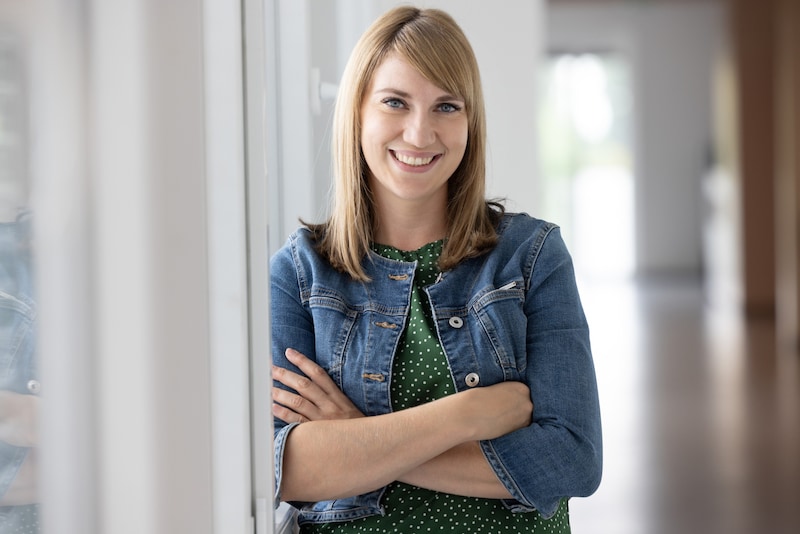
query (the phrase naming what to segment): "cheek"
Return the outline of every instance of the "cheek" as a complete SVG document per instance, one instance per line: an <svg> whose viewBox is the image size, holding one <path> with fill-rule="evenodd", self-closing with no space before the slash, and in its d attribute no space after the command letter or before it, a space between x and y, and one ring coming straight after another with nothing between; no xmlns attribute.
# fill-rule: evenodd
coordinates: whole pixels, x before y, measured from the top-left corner
<svg viewBox="0 0 800 534"><path fill-rule="evenodd" d="M361 127L360 140L363 152L374 149L381 139L381 130L380 125L373 120L364 120Z"/></svg>
<svg viewBox="0 0 800 534"><path fill-rule="evenodd" d="M360 142L362 154L368 163L374 161L376 151L375 138L371 131L368 129L363 129L361 133L361 137Z"/></svg>
<svg viewBox="0 0 800 534"><path fill-rule="evenodd" d="M447 135L453 145L466 145L468 136L469 128L468 120L466 116L462 115L450 123L447 127Z"/></svg>
<svg viewBox="0 0 800 534"><path fill-rule="evenodd" d="M369 142L372 137L371 129L369 124L363 123L360 130L360 136L359 141L361 146L362 152L366 152L369 148Z"/></svg>
<svg viewBox="0 0 800 534"><path fill-rule="evenodd" d="M454 133L451 146L455 148L456 147L457 151L461 153L462 157L465 152L468 140L468 129L465 123L463 128Z"/></svg>

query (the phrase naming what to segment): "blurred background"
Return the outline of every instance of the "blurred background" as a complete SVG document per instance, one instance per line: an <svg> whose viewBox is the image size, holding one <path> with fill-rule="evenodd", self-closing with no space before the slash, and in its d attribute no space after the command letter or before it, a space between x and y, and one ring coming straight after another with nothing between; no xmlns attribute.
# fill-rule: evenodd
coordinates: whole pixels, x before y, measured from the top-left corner
<svg viewBox="0 0 800 534"><path fill-rule="evenodd" d="M283 510L272 509L267 260L299 222L324 219L330 186L330 120L339 77L357 36L394 0L0 0L0 533L264 533L285 531ZM799 532L800 528L800 270L800 3L794 0L426 0L418 5L448 10L472 41L481 68L488 116L488 189L510 208L559 223L571 250L590 326L604 419L605 473L599 492L570 504L574 532L624 534Z"/></svg>

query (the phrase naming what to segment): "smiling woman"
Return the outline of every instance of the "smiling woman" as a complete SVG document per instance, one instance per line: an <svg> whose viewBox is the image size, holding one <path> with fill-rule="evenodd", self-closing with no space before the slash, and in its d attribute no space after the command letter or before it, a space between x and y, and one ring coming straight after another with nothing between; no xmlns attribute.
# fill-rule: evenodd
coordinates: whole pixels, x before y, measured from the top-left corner
<svg viewBox="0 0 800 534"><path fill-rule="evenodd" d="M364 131L369 124L380 125L378 121L365 122L371 104L406 117L401 137L395 129L393 145L377 149L383 159L392 156L385 150L401 148L404 155L429 155L420 145L440 144L435 155L441 152L443 139L453 144L453 133L449 128L447 137L433 139L435 133L430 119L414 125L408 121L445 115L456 122L465 117L468 143L447 180L446 205L440 206L439 214L445 217L448 228L448 239L439 262L443 268L452 267L462 259L483 252L495 243L496 235L491 214L485 208L485 150L486 128L480 73L471 45L452 18L440 11L431 10L411 21L404 19L402 10L396 10L364 34L352 54L343 74L334 114L332 146L335 187L331 217L324 225L311 225L312 231L319 233L320 246L335 268L344 269L358 279L365 279L361 263L374 238L373 229L379 215L371 197L374 192L368 189L371 166L367 164L365 138L372 145L375 141ZM423 83L424 91L411 86L412 81ZM409 96L429 101L408 102ZM391 165L396 165L397 158L391 157Z"/></svg>
<svg viewBox="0 0 800 534"><path fill-rule="evenodd" d="M447 226L445 218L448 195L447 182L463 159L467 144L468 122L463 99L452 96L432 83L400 56L392 53L376 70L361 105L361 145L368 169L368 184L372 193L376 216L374 231L376 240L406 250L414 250L425 244L445 237Z"/></svg>
<svg viewBox="0 0 800 534"><path fill-rule="evenodd" d="M473 50L455 21L441 10L401 7L382 15L359 40L344 71L334 117L333 142L335 194L330 218L322 224L310 224L294 233L271 261L271 318L273 355L276 497L299 508L302 532L377 532L427 530L454 532L569 532L568 497L593 493L599 482L602 453L598 400L587 327L575 283L571 260L555 225L521 214L506 214L502 206L485 198L485 120L480 78Z"/></svg>

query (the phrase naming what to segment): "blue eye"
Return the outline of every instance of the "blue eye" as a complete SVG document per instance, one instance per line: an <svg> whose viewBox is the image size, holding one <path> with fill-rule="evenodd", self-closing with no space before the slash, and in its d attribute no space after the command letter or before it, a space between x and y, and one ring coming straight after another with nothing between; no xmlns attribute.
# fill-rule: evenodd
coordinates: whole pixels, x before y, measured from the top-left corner
<svg viewBox="0 0 800 534"><path fill-rule="evenodd" d="M391 97L383 100L381 102L391 108L399 109L405 106L404 102L397 98Z"/></svg>
<svg viewBox="0 0 800 534"><path fill-rule="evenodd" d="M451 103L443 103L439 106L439 110L445 113L453 113L458 111L462 108Z"/></svg>

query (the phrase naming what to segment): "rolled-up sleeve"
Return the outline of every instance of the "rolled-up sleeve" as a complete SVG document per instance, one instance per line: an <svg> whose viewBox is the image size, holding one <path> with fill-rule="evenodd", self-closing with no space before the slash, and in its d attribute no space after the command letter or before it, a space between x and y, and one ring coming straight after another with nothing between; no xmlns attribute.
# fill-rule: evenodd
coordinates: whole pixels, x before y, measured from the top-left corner
<svg viewBox="0 0 800 534"><path fill-rule="evenodd" d="M533 420L530 426L481 444L484 454L497 475L515 499L504 502L512 511L523 512L537 509L545 518L554 514L562 498L591 495L599 486L602 470L602 437L598 393L587 324L576 285L572 261L558 230L554 227L539 248L533 247L530 258L531 277L524 306L527 317L525 380L530 389L534 407Z"/></svg>
<svg viewBox="0 0 800 534"><path fill-rule="evenodd" d="M315 351L313 323L309 310L304 304L300 286L301 274L293 252L296 241L291 237L286 245L275 254L270 263L270 309L272 360L273 365L301 373L298 369L285 358L285 350L290 347L315 360ZM289 424L273 416L273 446L275 478L275 507L281 502L280 489L282 480L283 462L286 444L289 434L298 423ZM272 388L288 389L282 384L273 380Z"/></svg>
<svg viewBox="0 0 800 534"><path fill-rule="evenodd" d="M282 474L282 470L285 447L289 432L300 423L293 423L291 424L283 424L279 427L276 423L273 441L274 465L275 481L274 496L274 506L277 507L282 500L280 493Z"/></svg>

